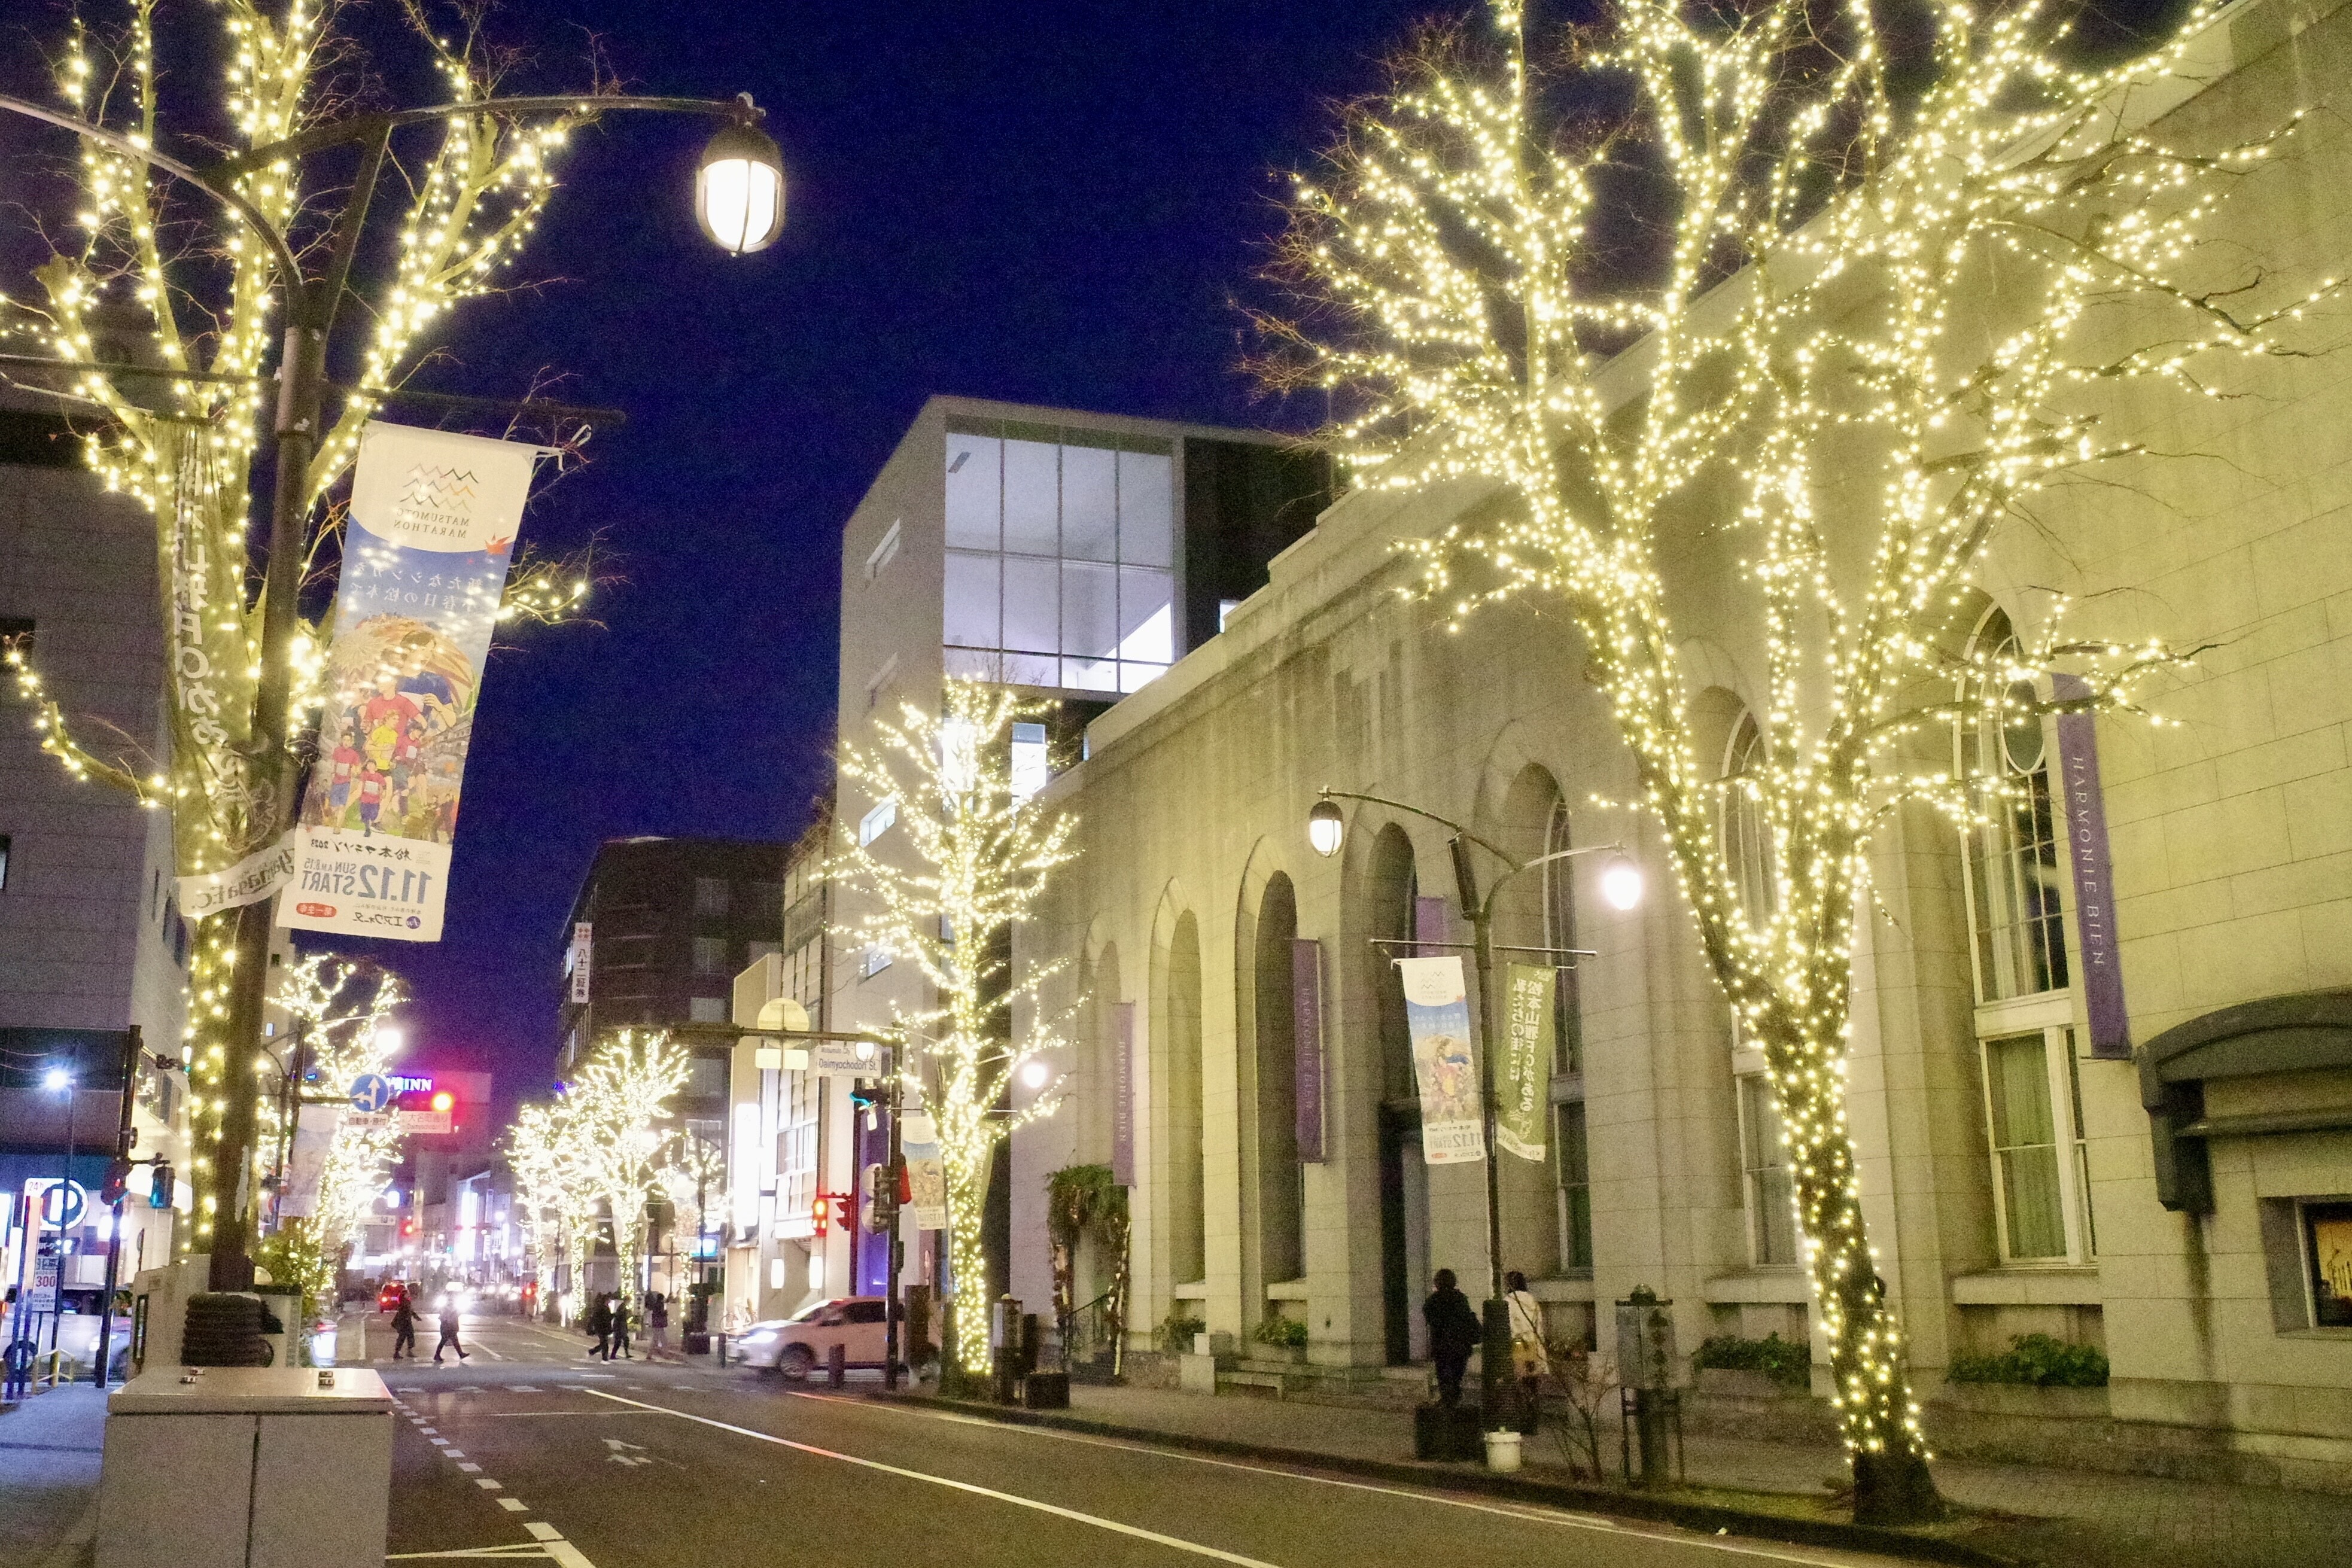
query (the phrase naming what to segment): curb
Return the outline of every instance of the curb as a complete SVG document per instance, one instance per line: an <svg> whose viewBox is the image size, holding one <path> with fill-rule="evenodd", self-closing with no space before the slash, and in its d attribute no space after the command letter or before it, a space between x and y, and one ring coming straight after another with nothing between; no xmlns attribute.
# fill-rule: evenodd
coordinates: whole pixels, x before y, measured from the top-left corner
<svg viewBox="0 0 2352 1568"><path fill-rule="evenodd" d="M1958 1542L1875 1526L1797 1519L1707 1504L1684 1502L1575 1483L1529 1479L1419 1461L1380 1460L1123 1425L1083 1416L1029 1410L910 1392L871 1394L875 1399L951 1411L1010 1425L1045 1427L1235 1458L1330 1471L1439 1490L1463 1491L1606 1516L1671 1524L1707 1535L1722 1533L1757 1540L1857 1551L1965 1568L2018 1568L2016 1560Z"/></svg>

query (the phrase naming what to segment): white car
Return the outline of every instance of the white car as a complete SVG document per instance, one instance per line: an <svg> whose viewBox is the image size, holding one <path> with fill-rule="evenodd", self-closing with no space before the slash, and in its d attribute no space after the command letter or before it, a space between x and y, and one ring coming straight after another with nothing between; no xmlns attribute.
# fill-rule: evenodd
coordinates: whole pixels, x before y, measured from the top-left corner
<svg viewBox="0 0 2352 1568"><path fill-rule="evenodd" d="M755 1368L780 1371L788 1377L802 1379L827 1366L832 1345L844 1346L846 1365L880 1368L886 1360L887 1299L868 1296L828 1299L813 1303L790 1318L761 1322L730 1342L730 1358Z"/></svg>

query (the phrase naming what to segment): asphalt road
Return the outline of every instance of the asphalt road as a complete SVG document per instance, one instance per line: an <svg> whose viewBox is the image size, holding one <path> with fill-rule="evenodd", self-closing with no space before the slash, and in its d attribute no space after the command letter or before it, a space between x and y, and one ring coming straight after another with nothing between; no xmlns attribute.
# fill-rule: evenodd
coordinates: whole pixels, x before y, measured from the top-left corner
<svg viewBox="0 0 2352 1568"><path fill-rule="evenodd" d="M562 1568L992 1568L1000 1564L1165 1568L1219 1562L1251 1568L1357 1568L1370 1563L1436 1568L1556 1563L1631 1568L1748 1568L1769 1563L1867 1564L1880 1558L1749 1542L1031 1428L792 1385L745 1372L588 1360L581 1337L496 1317L467 1325L469 1361L439 1367L423 1364L376 1362L399 1403L390 1549L393 1563L551 1559ZM376 1320L370 1349L388 1355L390 1333Z"/></svg>

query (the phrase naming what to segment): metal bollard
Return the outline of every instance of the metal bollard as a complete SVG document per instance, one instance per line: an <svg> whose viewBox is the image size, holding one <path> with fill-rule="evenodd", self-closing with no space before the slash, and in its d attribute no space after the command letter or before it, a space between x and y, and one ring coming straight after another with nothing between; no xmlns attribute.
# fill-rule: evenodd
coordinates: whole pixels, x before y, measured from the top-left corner
<svg viewBox="0 0 2352 1568"><path fill-rule="evenodd" d="M827 1375L830 1386L837 1389L845 1386L846 1356L845 1345L836 1342L829 1347L827 1353Z"/></svg>

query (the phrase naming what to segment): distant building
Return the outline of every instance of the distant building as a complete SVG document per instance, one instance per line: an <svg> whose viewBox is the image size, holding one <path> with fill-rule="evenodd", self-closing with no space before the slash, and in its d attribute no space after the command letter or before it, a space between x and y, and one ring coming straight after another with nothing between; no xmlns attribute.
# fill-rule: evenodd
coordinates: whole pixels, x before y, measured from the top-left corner
<svg viewBox="0 0 2352 1568"><path fill-rule="evenodd" d="M1084 727L1128 695L1150 688L1175 661L1217 640L1227 615L1267 582L1270 562L1311 529L1332 492L1327 456L1271 434L952 397L929 399L848 521L843 540L839 734L843 742L873 746L877 719L896 721L903 705L936 714L948 675L1015 686L1038 699L1037 719L1015 727L1010 761L1017 787L1036 789L1082 758ZM837 954L830 1014L837 1030L872 1029L934 1004L922 978L877 950ZM898 852L894 804L837 779L839 828L886 857ZM1008 1278L1013 1207L1008 1160L998 1160L987 1203L986 1239L993 1281ZM853 928L865 911L846 893L836 896L834 929ZM929 1281L936 1271L910 1245L909 1279Z"/></svg>
<svg viewBox="0 0 2352 1568"><path fill-rule="evenodd" d="M100 784L77 780L40 749L31 711L8 688L0 701L0 1194L13 1201L26 1181L59 1176L72 1129L73 1179L93 1191L101 1181L119 1126L121 1030L138 1025L150 1060L138 1072L135 1155L171 1161L174 1203L188 1202L184 1153L173 1130L184 1125L185 1079L153 1068L152 1055L182 1055L188 934L173 900L169 819ZM0 402L0 638L28 638L47 689L92 742L118 738L154 758L165 743L154 522L131 500L105 495L63 420L13 393ZM171 1207L149 1209L151 1168L140 1169L126 1204L122 1281L140 1256L152 1265L171 1253ZM101 1260L88 1254L68 1265L65 1288L98 1293ZM53 1066L75 1074L71 1118L45 1083ZM97 1213L76 1246L97 1245ZM14 1236L0 1255L14 1274Z"/></svg>

